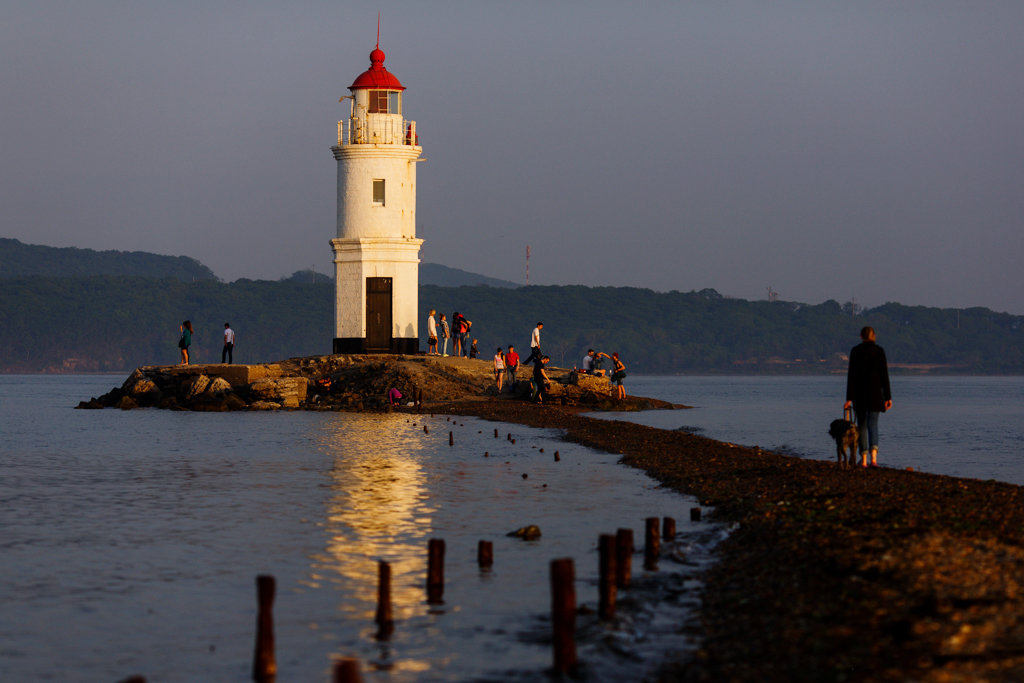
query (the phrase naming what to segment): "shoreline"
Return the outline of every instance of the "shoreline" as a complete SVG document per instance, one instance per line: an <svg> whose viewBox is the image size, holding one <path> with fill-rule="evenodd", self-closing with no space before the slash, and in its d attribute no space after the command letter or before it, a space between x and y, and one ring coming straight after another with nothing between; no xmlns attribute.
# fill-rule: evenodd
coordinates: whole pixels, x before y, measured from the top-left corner
<svg viewBox="0 0 1024 683"><path fill-rule="evenodd" d="M1024 486L884 468L841 470L833 463L786 456L681 432L671 432L632 423L585 417L580 409L493 401L455 402L431 407L433 412L560 429L567 440L621 455L623 463L644 470L667 487L693 497L713 509L711 518L736 525L732 533L717 548L718 561L706 573L699 614L704 642L693 657L664 666L658 681L890 681L1024 680Z"/></svg>

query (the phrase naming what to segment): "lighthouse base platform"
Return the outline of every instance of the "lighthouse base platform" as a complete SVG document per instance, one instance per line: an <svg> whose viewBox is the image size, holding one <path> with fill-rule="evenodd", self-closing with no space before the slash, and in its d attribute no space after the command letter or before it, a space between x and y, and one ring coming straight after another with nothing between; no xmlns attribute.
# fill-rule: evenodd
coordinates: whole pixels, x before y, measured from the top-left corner
<svg viewBox="0 0 1024 683"><path fill-rule="evenodd" d="M333 338L332 354L354 354L377 353L386 353L412 355L419 353L419 338L404 338L392 337L388 348L368 347L366 337L350 337L348 338Z"/></svg>

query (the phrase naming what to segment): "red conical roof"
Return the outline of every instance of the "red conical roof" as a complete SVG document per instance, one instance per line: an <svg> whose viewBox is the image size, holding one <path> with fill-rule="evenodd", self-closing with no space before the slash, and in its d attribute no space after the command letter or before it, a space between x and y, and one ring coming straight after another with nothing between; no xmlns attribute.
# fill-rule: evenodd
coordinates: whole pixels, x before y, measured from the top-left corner
<svg viewBox="0 0 1024 683"><path fill-rule="evenodd" d="M398 79L384 67L385 54L378 46L370 53L371 65L369 69L360 74L349 88L350 91L361 89L382 89L403 91L405 87L401 85Z"/></svg>

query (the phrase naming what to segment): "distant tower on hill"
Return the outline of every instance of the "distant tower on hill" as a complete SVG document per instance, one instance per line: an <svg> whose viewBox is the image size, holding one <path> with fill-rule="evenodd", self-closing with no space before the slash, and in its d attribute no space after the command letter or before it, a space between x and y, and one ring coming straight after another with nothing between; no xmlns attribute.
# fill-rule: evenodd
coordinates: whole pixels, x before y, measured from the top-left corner
<svg viewBox="0 0 1024 683"><path fill-rule="evenodd" d="M423 150L418 143L415 122L403 118L403 85L384 67L385 53L379 49L379 42L370 55L371 67L358 76L349 88L350 117L338 122L337 145L331 148L337 163L337 235L332 241L336 279L334 353L418 353L418 271L421 240L415 235L416 165Z"/></svg>

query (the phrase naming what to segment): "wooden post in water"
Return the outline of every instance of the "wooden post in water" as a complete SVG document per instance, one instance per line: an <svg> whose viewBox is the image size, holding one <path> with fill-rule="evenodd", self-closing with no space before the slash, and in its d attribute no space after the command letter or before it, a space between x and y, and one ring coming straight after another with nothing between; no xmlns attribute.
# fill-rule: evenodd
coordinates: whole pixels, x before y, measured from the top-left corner
<svg viewBox="0 0 1024 683"><path fill-rule="evenodd" d="M451 430L449 433L449 445L452 446L453 446L454 442L453 433Z"/></svg>
<svg viewBox="0 0 1024 683"><path fill-rule="evenodd" d="M666 517L662 521L662 538L666 541L673 541L676 534L676 523L674 518Z"/></svg>
<svg viewBox="0 0 1024 683"><path fill-rule="evenodd" d="M490 569L493 565L493 543L490 541L480 540L478 543L478 566L482 569Z"/></svg>
<svg viewBox="0 0 1024 683"><path fill-rule="evenodd" d="M394 627L391 598L391 568L389 563L385 561L379 561L378 568L378 581L377 608L375 620L378 627L378 631L376 636L378 640L387 640L392 634Z"/></svg>
<svg viewBox="0 0 1024 683"><path fill-rule="evenodd" d="M660 552L659 518L655 517L646 518L645 537L645 554L644 569L651 571L657 570L657 565Z"/></svg>
<svg viewBox="0 0 1024 683"><path fill-rule="evenodd" d="M265 575L259 575L256 580L258 601L257 629L252 676L257 683L269 683L275 679L277 670L276 666L272 608L275 596L276 584L273 576Z"/></svg>
<svg viewBox="0 0 1024 683"><path fill-rule="evenodd" d="M576 604L574 581L574 564L571 558L551 560L550 569L550 576L552 600L553 652L555 672L568 674L577 668L577 656L575 642L575 626Z"/></svg>
<svg viewBox="0 0 1024 683"><path fill-rule="evenodd" d="M428 546L427 601L431 604L443 604L445 540L441 539L430 539Z"/></svg>
<svg viewBox="0 0 1024 683"><path fill-rule="evenodd" d="M499 432L497 428L495 428L494 431L494 437L497 438L499 437Z"/></svg>
<svg viewBox="0 0 1024 683"><path fill-rule="evenodd" d="M358 661L353 658L345 658L336 662L333 673L333 683L363 683Z"/></svg>
<svg viewBox="0 0 1024 683"><path fill-rule="evenodd" d="M616 539L616 550L617 554L616 571L616 584L618 588L625 588L629 586L631 579L631 560L634 549L633 530L631 529L621 528L617 530Z"/></svg>
<svg viewBox="0 0 1024 683"><path fill-rule="evenodd" d="M695 522L701 520L701 507L695 507L690 509L690 517L691 521Z"/></svg>
<svg viewBox="0 0 1024 683"><path fill-rule="evenodd" d="M554 460L555 462L559 462L560 460L559 450L558 452L557 449L554 453Z"/></svg>
<svg viewBox="0 0 1024 683"><path fill-rule="evenodd" d="M600 534L599 540L599 617L603 620L614 619L616 606L617 564L617 550L616 537L610 534Z"/></svg>

